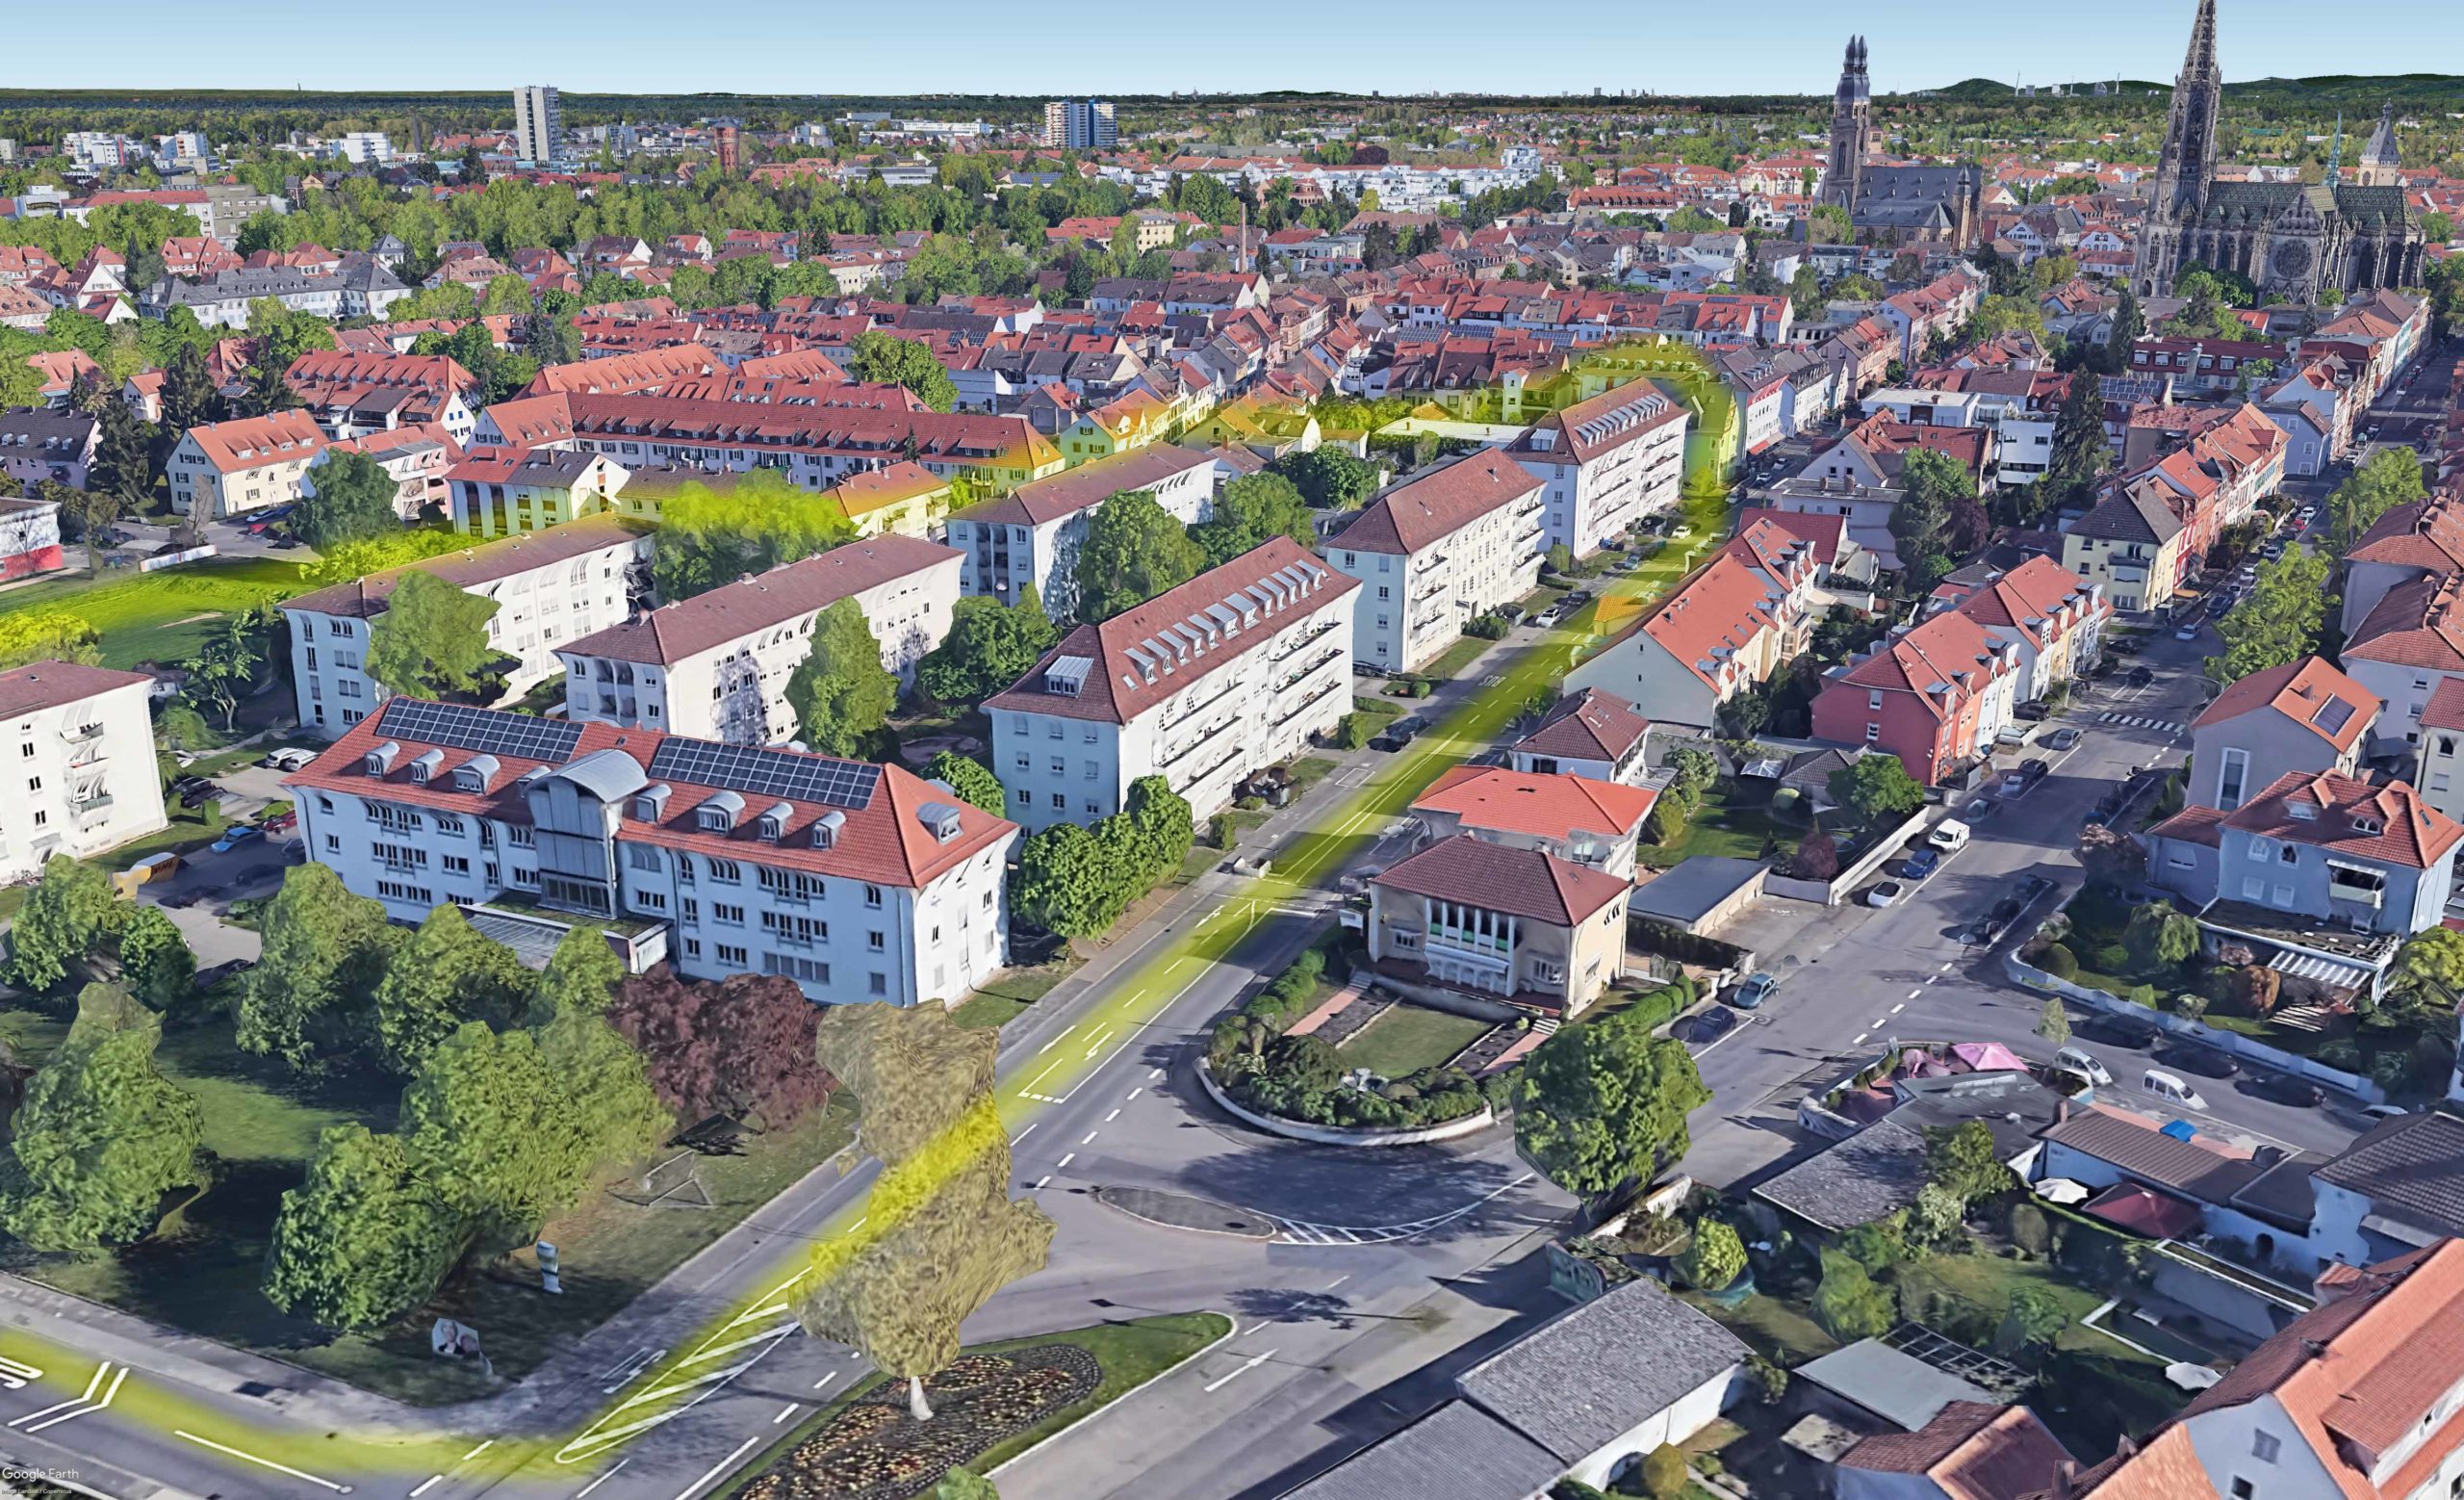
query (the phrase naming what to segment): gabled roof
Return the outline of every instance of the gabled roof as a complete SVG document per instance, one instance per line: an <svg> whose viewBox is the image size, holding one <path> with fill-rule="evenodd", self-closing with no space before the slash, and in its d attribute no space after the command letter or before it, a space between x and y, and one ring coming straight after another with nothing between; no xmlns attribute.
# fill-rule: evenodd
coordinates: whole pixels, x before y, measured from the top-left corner
<svg viewBox="0 0 2464 1500"><path fill-rule="evenodd" d="M2409 784L2399 781L2378 786L2340 775L2288 772L2224 818L2223 826L2248 834L2317 846L2331 854L2419 869L2428 869L2464 839L2464 827L2428 804Z"/></svg>
<svg viewBox="0 0 2464 1500"><path fill-rule="evenodd" d="M415 571L432 574L468 590L609 548L636 542L648 534L648 528L606 514L599 514L476 545L328 586L280 603L279 609L365 619L382 613L404 577Z"/></svg>
<svg viewBox="0 0 2464 1500"><path fill-rule="evenodd" d="M1933 1481L1946 1500L2016 1500L2057 1485L2071 1456L2027 1407L1958 1401L1947 1403L1932 1420L1913 1433L1885 1433L1865 1438L1835 1461L1839 1467L1924 1477Z"/></svg>
<svg viewBox="0 0 2464 1500"><path fill-rule="evenodd" d="M1597 760L1616 763L1649 734L1651 722L1627 702L1598 688L1587 688L1558 700L1531 733L1510 746L1512 751L1565 760Z"/></svg>
<svg viewBox="0 0 2464 1500"><path fill-rule="evenodd" d="M151 683L145 674L114 670L58 660L41 660L0 672L0 721L8 721L35 711L78 702L116 688Z"/></svg>
<svg viewBox="0 0 2464 1500"><path fill-rule="evenodd" d="M2375 695L2321 658L2313 656L2250 674L2228 685L2193 723L2194 728L2214 727L2255 711L2272 711L2330 743L2340 753L2353 748L2381 706Z"/></svg>
<svg viewBox="0 0 2464 1500"><path fill-rule="evenodd" d="M1510 848L1461 835L1442 841L1405 859L1373 880L1375 886L1431 898L1466 904L1555 927L1575 927L1630 890L1629 882L1536 850Z"/></svg>
<svg viewBox="0 0 2464 1500"><path fill-rule="evenodd" d="M2389 589L2352 633L2342 654L2345 658L2449 672L2464 672L2464 575L2429 574L2406 582Z"/></svg>
<svg viewBox="0 0 2464 1500"><path fill-rule="evenodd" d="M1569 1465L1584 1460L1714 1379L1743 1363L1751 1351L1732 1334L1653 1280L1641 1277L1584 1304L1566 1309L1532 1332L1461 1374L1456 1383L1466 1398L1506 1421Z"/></svg>
<svg viewBox="0 0 2464 1500"><path fill-rule="evenodd" d="M291 409L253 418L238 419L192 427L187 435L218 472L225 474L295 459L304 459L327 443L311 414L302 409Z"/></svg>
<svg viewBox="0 0 2464 1500"><path fill-rule="evenodd" d="M1412 811L1452 814L1465 830L1479 829L1562 841L1578 833L1630 836L1638 831L1656 796L1655 790L1571 775L1526 773L1505 768L1464 764L1448 769L1411 805Z"/></svg>
<svg viewBox="0 0 2464 1500"><path fill-rule="evenodd" d="M950 519L990 524L1037 526L1097 506L1117 492L1147 489L1187 472L1213 464L1212 456L1200 450L1154 444L1108 455L1022 485L1004 496L959 512Z"/></svg>
<svg viewBox="0 0 2464 1500"><path fill-rule="evenodd" d="M670 604L554 648L561 654L669 665L823 609L839 601L965 556L958 550L894 532L841 546Z"/></svg>
<svg viewBox="0 0 2464 1500"><path fill-rule="evenodd" d="M2066 611L2079 611L2082 619L2090 601L2089 586L2068 570L2048 556L2037 556L1980 587L1956 606L1957 611L1981 625L2012 629L2036 647L2043 648L2057 635L2056 623Z"/></svg>
<svg viewBox="0 0 2464 1500"><path fill-rule="evenodd" d="M1377 496L1330 544L1355 551L1406 556L1427 550L1473 522L1541 489L1541 479L1502 453L1491 448L1424 473Z"/></svg>
<svg viewBox="0 0 2464 1500"><path fill-rule="evenodd" d="M1885 641L1868 656L1847 667L1832 684L1872 690L1910 692L1936 717L1951 718L1954 705L1982 687L1987 680L2008 669L2007 662L1980 624L1953 611L1933 616Z"/></svg>

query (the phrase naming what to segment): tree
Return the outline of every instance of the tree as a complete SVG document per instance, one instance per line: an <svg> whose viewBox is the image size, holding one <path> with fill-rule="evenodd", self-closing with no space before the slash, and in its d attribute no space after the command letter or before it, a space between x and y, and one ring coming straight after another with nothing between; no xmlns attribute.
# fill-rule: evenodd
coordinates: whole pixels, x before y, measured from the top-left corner
<svg viewBox="0 0 2464 1500"><path fill-rule="evenodd" d="M1689 1285L1714 1293L1729 1287L1745 1269L1746 1257L1742 1242L1733 1228L1718 1220L1705 1218L1696 1225L1691 1242L1676 1261L1677 1274Z"/></svg>
<svg viewBox="0 0 2464 1500"><path fill-rule="evenodd" d="M182 695L201 709L211 709L220 716L225 732L234 729L238 706L255 687L270 659L270 645L275 611L269 606L226 615L214 625L194 655L182 664L188 673Z"/></svg>
<svg viewBox="0 0 2464 1500"><path fill-rule="evenodd" d="M1685 1117L1710 1098L1684 1045L1613 1015L1602 1020L1566 1025L1531 1053L1516 1082L1518 1146L1526 1156L1563 1190L1593 1200L1604 1199L1629 1182L1649 1182L1665 1165L1682 1155L1690 1139Z"/></svg>
<svg viewBox="0 0 2464 1500"><path fill-rule="evenodd" d="M544 308L526 319L523 350L542 368L578 362L585 356L582 341L570 313L548 311Z"/></svg>
<svg viewBox="0 0 2464 1500"><path fill-rule="evenodd" d="M161 396L163 426L167 430L183 434L192 427L223 419L226 404L207 367L202 349L192 344L183 344L166 368Z"/></svg>
<svg viewBox="0 0 2464 1500"><path fill-rule="evenodd" d="M273 1306L341 1332L379 1329L425 1303L461 1254L468 1236L462 1221L423 1179L401 1139L353 1123L325 1128L301 1184L282 1195L261 1289Z"/></svg>
<svg viewBox="0 0 2464 1500"><path fill-rule="evenodd" d="M2327 502L2328 513L2334 522L2337 551L2348 551L2376 520L2394 508L2421 501L2426 495L2422 462L2409 448L2388 447L2372 455L2339 485Z"/></svg>
<svg viewBox="0 0 2464 1500"><path fill-rule="evenodd" d="M1889 1331L1897 1322L1896 1297L1889 1287L1874 1281L1863 1265L1842 1252L1828 1250L1821 1253L1822 1276L1811 1306L1817 1322L1842 1343L1878 1336Z"/></svg>
<svg viewBox="0 0 2464 1500"><path fill-rule="evenodd" d="M2046 335L2040 308L2033 298L2024 295L1993 295L1984 298L1963 331L1976 340L1990 340L2015 331L2027 333L2041 341Z"/></svg>
<svg viewBox="0 0 2464 1500"><path fill-rule="evenodd" d="M46 861L40 877L18 913L10 935L9 981L20 988L40 993L64 981L72 968L82 967L92 953L116 939L128 920L132 905L120 897L102 868L57 853Z"/></svg>
<svg viewBox="0 0 2464 1500"><path fill-rule="evenodd" d="M192 989L196 970L195 959L185 939L162 908L148 905L135 907L118 938L118 954L124 979L135 996L156 1010L167 1010L186 998Z"/></svg>
<svg viewBox="0 0 2464 1500"><path fill-rule="evenodd" d="M979 760L946 749L936 754L925 770L929 778L944 782L965 801L995 816L1006 816L1007 796L995 774Z"/></svg>
<svg viewBox="0 0 2464 1500"><path fill-rule="evenodd" d="M1004 1285L1044 1265L1054 1226L1032 1203L1008 1198L1012 1150L991 1093L996 1035L961 1027L937 1007L830 1006L816 1023L816 1053L823 1068L846 1081L862 1104L859 1142L884 1165L868 1203L864 1232L836 1236L820 1247L796 1300L796 1313L808 1332L855 1347L888 1377L909 1381L911 1410L919 1421L931 1418L922 1381L958 1358L960 1324Z"/></svg>
<svg viewBox="0 0 2464 1500"><path fill-rule="evenodd" d="M842 598L820 612L812 633L810 652L791 676L785 698L797 715L803 740L814 752L845 758L861 758L871 749L898 699L898 678L883 664L881 646L855 597Z"/></svg>
<svg viewBox="0 0 2464 1500"><path fill-rule="evenodd" d="M1262 473L1234 479L1217 497L1209 519L1191 529L1189 534L1202 550L1207 567L1219 566L1252 550L1277 535L1288 536L1305 548L1316 543L1314 517L1296 485L1279 475Z"/></svg>
<svg viewBox="0 0 2464 1500"><path fill-rule="evenodd" d="M1365 504L1376 491L1383 472L1378 467L1338 446L1326 444L1309 451L1291 453L1270 463L1268 473L1291 481L1308 504L1321 509L1348 510Z"/></svg>
<svg viewBox="0 0 2464 1500"><path fill-rule="evenodd" d="M1911 1241L1927 1251L1955 1247L1964 1234L1964 1206L1956 1194L1937 1183L1928 1182L1921 1185L1910 1212L1908 1232Z"/></svg>
<svg viewBox="0 0 2464 1500"><path fill-rule="evenodd" d="M2022 1284L2013 1289L1994 1340L1995 1351L2006 1355L2016 1354L2026 1350L2050 1348L2071 1320L2069 1314L2049 1287Z"/></svg>
<svg viewBox="0 0 2464 1500"><path fill-rule="evenodd" d="M2169 901L2158 900L2143 904L2132 911L2124 935L2125 945L2143 967L2176 967L2196 952L2199 940L2197 922L2176 910Z"/></svg>
<svg viewBox="0 0 2464 1500"><path fill-rule="evenodd" d="M2036 1034L2051 1043L2057 1050L2067 1046L2073 1035L2065 1005L2059 996L2048 996L2040 1012L2039 1021L2035 1028Z"/></svg>
<svg viewBox="0 0 2464 1500"><path fill-rule="evenodd" d="M916 681L921 689L944 705L977 704L1021 679L1059 637L1029 583L1015 605L1006 605L986 596L962 597L953 608L949 630L942 641L918 663Z"/></svg>
<svg viewBox="0 0 2464 1500"><path fill-rule="evenodd" d="M388 601L388 608L372 623L365 671L395 694L431 699L477 691L487 670L502 657L488 637L487 626L501 608L497 600L470 592L431 573L413 568L404 573Z"/></svg>
<svg viewBox="0 0 2464 1500"><path fill-rule="evenodd" d="M279 1056L297 1071L321 1068L325 1057L351 1048L366 1001L383 978L394 950L404 937L390 925L381 902L350 893L331 866L313 862L287 868L281 888L263 917L261 961L250 970L237 1009L236 1041L244 1051Z"/></svg>
<svg viewBox="0 0 2464 1500"><path fill-rule="evenodd" d="M195 1099L163 1076L154 1063L161 1021L121 990L91 983L81 993L68 1037L28 1082L0 1164L0 1226L37 1251L75 1251L134 1242L152 1232L165 1193L197 1181L202 1115Z"/></svg>
<svg viewBox="0 0 2464 1500"><path fill-rule="evenodd" d="M871 332L858 334L850 343L846 371L859 382L903 385L933 410L946 413L954 408L958 394L951 376L924 344L886 333Z"/></svg>
<svg viewBox="0 0 2464 1500"><path fill-rule="evenodd" d="M1194 577L1206 563L1206 554L1180 522L1164 510L1150 490L1117 492L1102 503L1089 522L1077 562L1079 618L1091 624L1106 620Z"/></svg>
<svg viewBox="0 0 2464 1500"><path fill-rule="evenodd" d="M2070 505L2084 505L2092 495L2098 480L2111 462L2113 453L2104 428L2104 403L2095 378L2083 370L2069 375L2069 387L2058 411L2046 471L2036 483L2021 490L2021 503L2027 519L2037 519Z"/></svg>
<svg viewBox="0 0 2464 1500"><path fill-rule="evenodd" d="M0 671L45 660L60 660L85 665L100 664L100 633L82 617L60 610L31 609L0 616Z"/></svg>
<svg viewBox="0 0 2464 1500"><path fill-rule="evenodd" d="M653 582L661 599L676 601L821 553L855 538L841 502L833 496L806 491L776 469L760 468L744 475L724 490L715 491L701 483L687 483L662 504L652 562Z"/></svg>
<svg viewBox="0 0 2464 1500"><path fill-rule="evenodd" d="M2404 1007L2454 1010L2459 994L2464 994L2464 933L2435 924L2408 938L2397 953L2384 979L2383 994Z"/></svg>
<svg viewBox="0 0 2464 1500"><path fill-rule="evenodd" d="M2076 843L2076 853L2091 883L2112 889L2125 889L2136 884L2145 871L2145 848L2133 836L2098 822L2084 824Z"/></svg>
<svg viewBox="0 0 2464 1500"><path fill-rule="evenodd" d="M107 392L97 415L97 445L88 487L109 495L121 512L143 509L150 500L156 469L154 429L115 395ZM88 531L109 526L112 518L90 524Z"/></svg>
<svg viewBox="0 0 2464 1500"><path fill-rule="evenodd" d="M300 540L321 553L341 543L374 537L400 530L401 524L396 505L399 485L375 459L363 453L333 449L307 475L308 480L286 524Z"/></svg>
<svg viewBox="0 0 2464 1500"><path fill-rule="evenodd" d="M2016 1179L2003 1160L1989 1129L1982 1121L1970 1120L1955 1127L1927 1129L1927 1171L1930 1179L1956 1195L1964 1207L2007 1191Z"/></svg>
<svg viewBox="0 0 2464 1500"><path fill-rule="evenodd" d="M1901 478L1905 492L1892 508L1888 526L1904 560L1949 550L1948 538L1955 508L1961 501L1973 502L1976 495L1974 478L1948 456L1928 448L1914 448L1904 454Z"/></svg>
<svg viewBox="0 0 2464 1500"><path fill-rule="evenodd" d="M1020 846L1018 872L1010 889L1014 911L1031 922L1065 937L1093 937L1108 929L1127 901L1116 899L1124 885L1103 847L1087 828L1071 823L1057 823L1028 837Z"/></svg>
<svg viewBox="0 0 2464 1500"><path fill-rule="evenodd" d="M783 1129L827 1099L835 1084L815 1058L814 1036L820 1010L784 976L738 974L715 984L688 984L667 967L625 980L607 1013L607 1022L643 1055L650 1088L677 1119L689 1125L716 1115L757 1123L765 1130Z"/></svg>
<svg viewBox="0 0 2464 1500"><path fill-rule="evenodd" d="M597 1015L606 1011L614 999L616 988L628 978L626 970L603 932L588 924L577 924L560 940L534 987L527 1012L532 1024L540 1024L569 1011Z"/></svg>
<svg viewBox="0 0 2464 1500"><path fill-rule="evenodd" d="M1672 1444L1662 1443L1645 1456L1641 1472L1644 1493L1653 1500L1686 1500L1693 1487L1690 1469L1683 1452Z"/></svg>
<svg viewBox="0 0 2464 1500"><path fill-rule="evenodd" d="M2293 547L2272 562L2261 562L2249 592L2216 624L2223 653L2204 662L2208 674L2226 684L2255 672L2297 661L2315 651L2331 598L2328 586L2333 564L2328 556Z"/></svg>
<svg viewBox="0 0 2464 1500"><path fill-rule="evenodd" d="M534 984L510 949L473 929L457 905L442 904L434 908L408 942L394 955L373 996L376 1042L384 1065L404 1075L415 1072L430 1050L466 1021L478 1020L501 1026L519 1016Z"/></svg>
<svg viewBox="0 0 2464 1500"><path fill-rule="evenodd" d="M1854 763L1832 773L1826 787L1834 802L1852 810L1869 827L1911 815L1923 805L1924 790L1894 754L1873 753L1861 756Z"/></svg>

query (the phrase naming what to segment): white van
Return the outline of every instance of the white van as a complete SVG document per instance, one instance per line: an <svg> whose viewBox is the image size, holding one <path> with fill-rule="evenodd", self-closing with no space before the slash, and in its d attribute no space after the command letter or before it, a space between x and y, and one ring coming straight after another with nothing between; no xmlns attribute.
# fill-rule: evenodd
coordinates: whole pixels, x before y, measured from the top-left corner
<svg viewBox="0 0 2464 1500"><path fill-rule="evenodd" d="M1946 818L1937 824L1928 836L1926 842L1945 855L1957 852L1968 842L1972 833L1971 825L1957 819Z"/></svg>
<svg viewBox="0 0 2464 1500"><path fill-rule="evenodd" d="M2115 1079L2105 1065L2092 1053L2076 1047L2065 1046L2056 1052L2053 1066L2077 1073L2098 1087L2110 1087Z"/></svg>
<svg viewBox="0 0 2464 1500"><path fill-rule="evenodd" d="M2164 1100L2194 1110L2204 1111L2208 1106L2202 1096L2176 1075L2155 1069L2149 1069L2143 1073L2141 1085L2143 1091Z"/></svg>

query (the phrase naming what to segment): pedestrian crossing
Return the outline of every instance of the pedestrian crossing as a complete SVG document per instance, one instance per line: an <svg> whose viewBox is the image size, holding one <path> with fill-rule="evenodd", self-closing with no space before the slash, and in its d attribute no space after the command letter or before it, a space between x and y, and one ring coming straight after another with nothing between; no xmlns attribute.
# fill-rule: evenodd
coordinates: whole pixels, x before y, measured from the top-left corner
<svg viewBox="0 0 2464 1500"><path fill-rule="evenodd" d="M2181 722L2130 714L2118 711L2106 711L2099 716L2098 722L2122 727L2155 730L2170 734L2179 734L2187 727Z"/></svg>

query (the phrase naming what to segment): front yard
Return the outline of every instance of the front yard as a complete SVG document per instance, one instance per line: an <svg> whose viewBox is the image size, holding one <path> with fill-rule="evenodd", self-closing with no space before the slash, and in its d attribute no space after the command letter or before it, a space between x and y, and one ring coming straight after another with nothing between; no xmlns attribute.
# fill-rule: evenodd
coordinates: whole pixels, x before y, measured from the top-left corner
<svg viewBox="0 0 2464 1500"><path fill-rule="evenodd" d="M1366 1068L1383 1078L1399 1078L1448 1063L1496 1023L1399 1001L1341 1046L1338 1051L1346 1066Z"/></svg>

